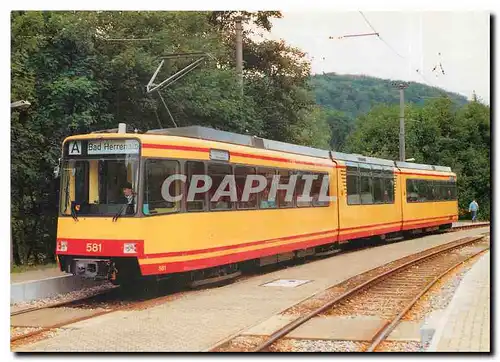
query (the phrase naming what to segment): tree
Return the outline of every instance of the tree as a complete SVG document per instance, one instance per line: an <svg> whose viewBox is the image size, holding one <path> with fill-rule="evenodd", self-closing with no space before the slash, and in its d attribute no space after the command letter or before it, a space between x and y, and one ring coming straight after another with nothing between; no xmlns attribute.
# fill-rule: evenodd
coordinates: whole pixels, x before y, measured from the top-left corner
<svg viewBox="0 0 500 362"><path fill-rule="evenodd" d="M164 56L172 53L209 52L212 57L194 71L161 92L177 124L183 126L196 124L236 132L311 145L325 145L326 136L310 90L307 86L309 67L303 53L281 42L255 42L245 33L245 93L241 97L234 68L234 16L244 15L261 29L270 29L272 18L282 16L279 12L114 12L92 12L70 11L57 12L19 11L11 14L12 100L27 99L33 106L23 114L13 113L11 117L12 181L12 227L16 263L39 262L46 258L54 258L59 182L52 177L52 170L61 154L61 143L66 136L115 127L120 121L143 131L153 128L172 127L170 118L157 93L146 94L145 87ZM192 59L168 59L158 75L158 79L164 79L186 66Z"/></svg>
<svg viewBox="0 0 500 362"><path fill-rule="evenodd" d="M423 106L409 105L405 106L406 124L406 140L407 156L415 158L417 163L448 166L457 174L457 180L459 207L462 211L467 209L471 200L475 198L481 206L479 216L484 219L490 219L490 192L491 188L490 157L490 111L489 107L475 100L460 107L447 97L442 97L426 101ZM398 160L399 141L398 137L399 127L399 106L376 106L368 113L359 117L356 121L356 128L347 140L347 151L379 157Z"/></svg>
<svg viewBox="0 0 500 362"><path fill-rule="evenodd" d="M341 75L333 73L321 74L323 75L316 74L311 77L310 82L315 94L317 103L323 106L335 109L343 112L353 119L362 114L367 112L374 106L381 103L399 105L399 96L398 91L391 86L391 80L378 78L362 75ZM414 82L410 82L409 86L405 91L405 100L407 104L423 105L427 100L438 97L445 96L459 106L463 105L467 103L466 97L455 93L445 92L441 89Z"/></svg>
<svg viewBox="0 0 500 362"><path fill-rule="evenodd" d="M339 151L343 151L344 147L345 141L348 136L352 131L354 127L352 120L344 113L340 111L328 108L322 108L326 118L326 121L330 129L331 138L330 139L329 146L332 150Z"/></svg>
<svg viewBox="0 0 500 362"><path fill-rule="evenodd" d="M365 115L361 115L356 121L354 130L347 139L346 144L346 151L353 153L361 153L370 156L391 159L398 159L399 149L399 107L395 106L382 105L378 105Z"/></svg>
<svg viewBox="0 0 500 362"><path fill-rule="evenodd" d="M479 217L485 219L490 219L491 195L491 189L490 148L491 144L490 125L490 107L477 100L474 100L460 109L456 115L457 119L455 133L459 141L456 148L458 150L453 157L457 170L459 193L462 197L460 200L460 207L466 209L470 201L475 197L480 205Z"/></svg>
<svg viewBox="0 0 500 362"><path fill-rule="evenodd" d="M260 11L256 12L240 11L214 11L209 13L209 22L217 27L222 30L226 30L229 28L233 28L236 19L239 18L243 19L244 22L251 22L259 28L266 29L264 30L270 31L272 27L271 18L281 18L282 16L281 12L277 11Z"/></svg>

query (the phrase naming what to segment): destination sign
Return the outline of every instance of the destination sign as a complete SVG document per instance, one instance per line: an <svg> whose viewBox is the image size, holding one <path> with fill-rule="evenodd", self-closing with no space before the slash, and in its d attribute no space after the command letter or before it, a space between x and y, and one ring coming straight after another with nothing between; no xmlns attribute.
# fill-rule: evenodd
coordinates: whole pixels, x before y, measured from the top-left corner
<svg viewBox="0 0 500 362"><path fill-rule="evenodd" d="M139 141L135 140L100 140L96 141L90 140L89 139L87 147L87 154L90 155L113 154L139 154Z"/></svg>
<svg viewBox="0 0 500 362"><path fill-rule="evenodd" d="M126 139L109 139L105 140L101 139L102 140L77 140L69 141L65 149L65 154L69 156L80 156L84 157L87 156L106 155L127 154L139 154L140 150L140 144L138 140L132 139L124 140Z"/></svg>
<svg viewBox="0 0 500 362"><path fill-rule="evenodd" d="M210 159L213 160L225 161L229 161L229 152L224 150L220 150L212 149L210 151Z"/></svg>

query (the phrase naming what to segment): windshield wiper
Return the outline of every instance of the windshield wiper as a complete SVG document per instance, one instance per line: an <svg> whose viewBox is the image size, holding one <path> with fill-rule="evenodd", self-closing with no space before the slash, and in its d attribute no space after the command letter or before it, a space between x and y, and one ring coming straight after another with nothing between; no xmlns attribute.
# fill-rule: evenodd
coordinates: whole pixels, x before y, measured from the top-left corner
<svg viewBox="0 0 500 362"><path fill-rule="evenodd" d="M128 204L124 204L119 211L113 218L112 221L114 222L118 221L117 220L121 215L127 205Z"/></svg>
<svg viewBox="0 0 500 362"><path fill-rule="evenodd" d="M76 221L79 221L77 216L76 211L74 208L74 206L71 206L71 214L72 218Z"/></svg>
<svg viewBox="0 0 500 362"><path fill-rule="evenodd" d="M70 194L69 185L69 176L66 176L65 193L65 208L64 213L68 212L67 211L68 205L68 201L70 197L69 194ZM70 206L71 208L71 203Z"/></svg>

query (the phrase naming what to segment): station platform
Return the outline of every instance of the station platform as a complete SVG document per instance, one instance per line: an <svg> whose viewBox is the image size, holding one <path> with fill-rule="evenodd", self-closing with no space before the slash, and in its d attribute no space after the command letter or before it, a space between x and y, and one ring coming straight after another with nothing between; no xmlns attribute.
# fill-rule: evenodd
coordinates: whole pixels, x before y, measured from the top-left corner
<svg viewBox="0 0 500 362"><path fill-rule="evenodd" d="M457 239L489 232L489 227L428 236L373 247L352 252L338 254L332 257L255 276L246 277L224 286L177 293L166 303L142 310L119 311L75 323L56 330L52 337L15 348L15 352L29 351L62 352L194 352L205 351L239 333L263 322L301 301L349 278L392 261ZM293 280L301 283L288 283Z"/></svg>
<svg viewBox="0 0 500 362"><path fill-rule="evenodd" d="M68 293L103 284L103 282L83 279L64 272L61 272L58 267L48 267L35 270L31 270L18 273L11 273L10 296L10 303L14 310L24 303L30 303L48 298L55 298Z"/></svg>
<svg viewBox="0 0 500 362"><path fill-rule="evenodd" d="M475 226L486 226L490 225L490 222L486 221L478 221L474 222L467 220L460 220L462 221L453 222L452 225L453 228L458 227L465 227L474 225Z"/></svg>
<svg viewBox="0 0 500 362"><path fill-rule="evenodd" d="M435 333L428 350L430 352L490 352L490 251L480 258L466 274L457 289L451 301L445 311L440 324Z"/></svg>
<svg viewBox="0 0 500 362"><path fill-rule="evenodd" d="M10 274L11 284L40 280L61 276L67 275L67 273L60 271L59 267L55 266L53 267L41 268L41 269L25 271L26 272L12 273Z"/></svg>

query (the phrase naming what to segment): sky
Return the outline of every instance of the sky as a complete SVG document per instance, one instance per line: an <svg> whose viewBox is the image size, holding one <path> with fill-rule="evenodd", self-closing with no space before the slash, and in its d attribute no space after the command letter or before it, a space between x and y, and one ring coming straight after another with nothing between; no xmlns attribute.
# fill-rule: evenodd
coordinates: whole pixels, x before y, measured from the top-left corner
<svg viewBox="0 0 500 362"><path fill-rule="evenodd" d="M264 33L264 39L284 39L288 45L297 47L306 52L312 66L312 73L334 72L341 74L363 74L383 78L413 81L443 88L470 98L474 92L486 103L490 104L490 14L482 11L449 11L445 12L429 11L369 11L361 13L356 11L312 10L282 12L283 18L273 20L273 27L270 33ZM362 14L381 37L371 36L337 39L328 39L351 34L374 33ZM432 69L440 63L445 74Z"/></svg>

